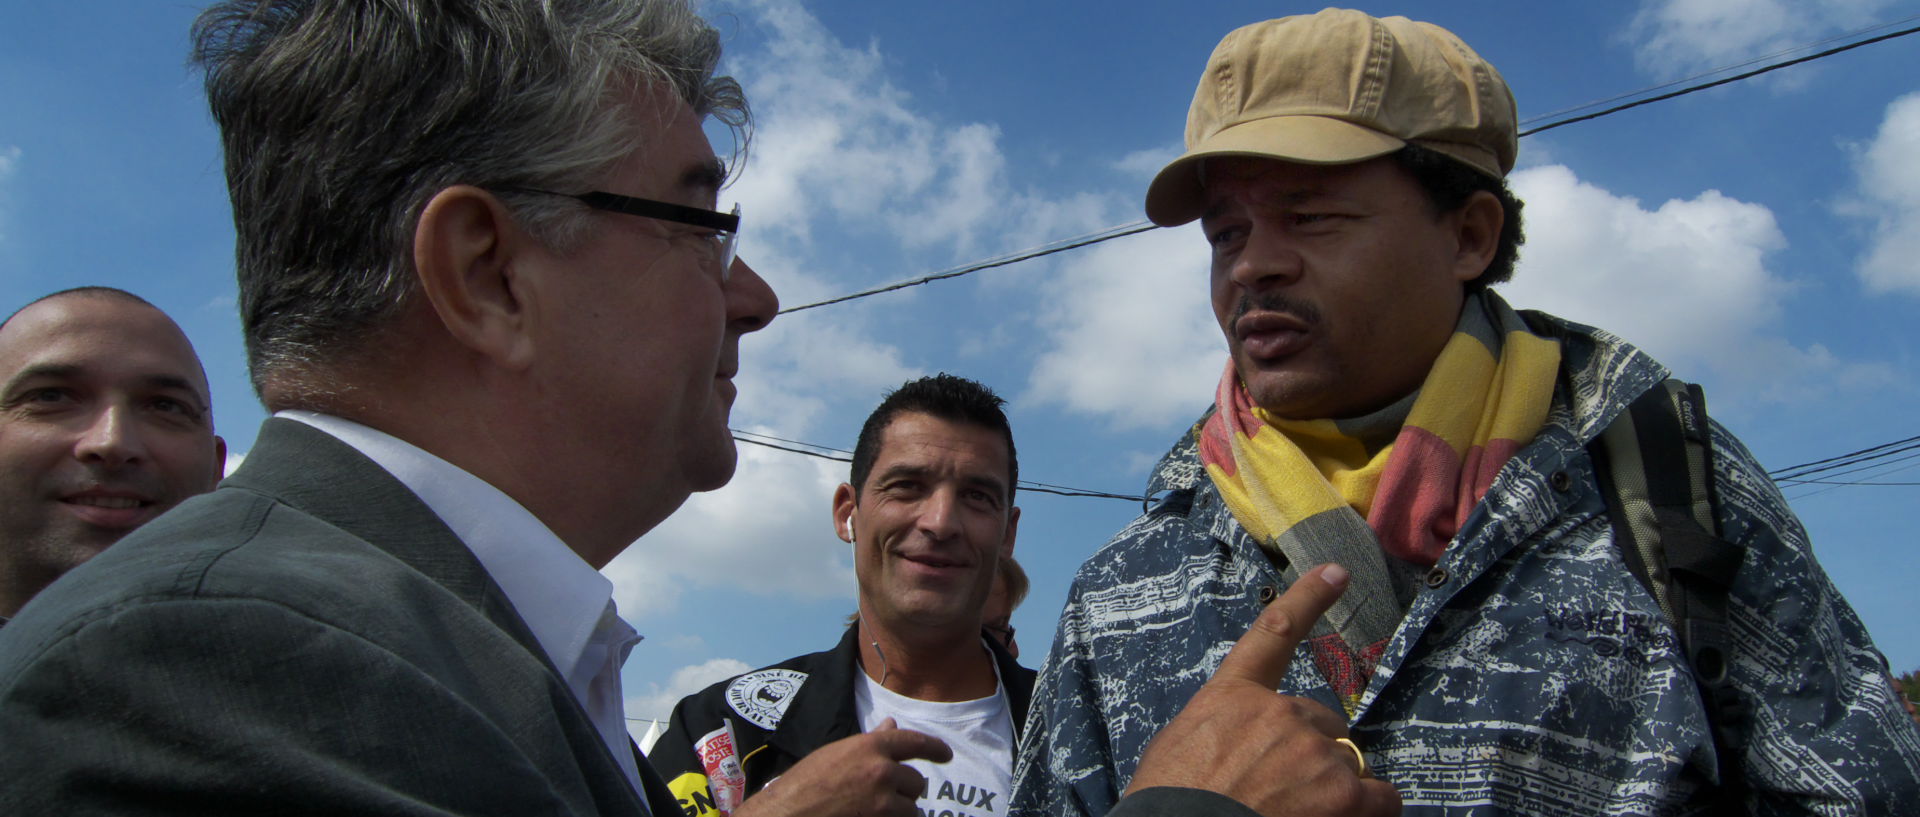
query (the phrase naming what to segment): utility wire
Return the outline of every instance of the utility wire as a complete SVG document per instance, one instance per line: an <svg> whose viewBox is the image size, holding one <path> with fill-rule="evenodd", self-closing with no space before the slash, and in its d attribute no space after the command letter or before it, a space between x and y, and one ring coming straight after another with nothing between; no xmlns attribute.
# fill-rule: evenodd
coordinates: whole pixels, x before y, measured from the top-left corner
<svg viewBox="0 0 1920 817"><path fill-rule="evenodd" d="M1764 62L1834 42L1846 40L1920 19L1920 14L1903 19L1877 24L1812 42L1794 46L1737 63L1714 68L1689 76L1667 82L1522 119L1519 124L1523 126L1622 100L1629 99Z"/></svg>
<svg viewBox="0 0 1920 817"><path fill-rule="evenodd" d="M1853 485L1909 485L1913 483L1866 481L1817 480L1808 482L1825 486L1813 489L1787 498L1791 501L1798 501ZM1880 476L1884 476L1911 470L1916 467L1920 467L1920 463L1916 463L1883 472Z"/></svg>
<svg viewBox="0 0 1920 817"><path fill-rule="evenodd" d="M780 310L780 315L853 300L951 278L959 277L983 270L1012 264L1155 229L1156 225L1142 220L1067 239L984 261L952 268L925 276L872 289Z"/></svg>
<svg viewBox="0 0 1920 817"><path fill-rule="evenodd" d="M954 267L921 277L780 310L779 315L851 301L995 268L1153 230L1158 227L1146 221L1137 221L1077 236L987 260ZM1882 35L1707 83L1685 87L1673 92L1639 100L1592 113L1553 122L1517 133L1522 137L1735 82L1791 66L1831 56L1863 46L1920 32L1919 26ZM1683 79L1523 120L1522 125L1565 112L1581 110L1687 81ZM1751 64L1779 54L1791 53L1851 35L1842 35L1731 66L1706 72L1693 78L1707 76ZM1858 33L1877 30L1920 18L1916 15L1902 20L1861 29Z"/></svg>
<svg viewBox="0 0 1920 817"><path fill-rule="evenodd" d="M1083 489L1024 480L1017 483L1020 490L1070 497L1084 497L1118 499L1137 503L1146 500L1142 496ZM740 436L755 433L732 430L736 441L839 462L851 462L851 456L841 456ZM767 435L754 435L797 445L845 454L851 453L841 450L809 443L787 440Z"/></svg>
<svg viewBox="0 0 1920 817"><path fill-rule="evenodd" d="M1791 478L1775 481L1785 483L1797 484L1804 483L1819 483L1824 480L1829 481L1839 477L1882 469L1899 463L1920 459L1920 451L1895 459L1883 461L1876 461L1856 467L1843 470L1836 470L1822 473L1819 478Z"/></svg>
<svg viewBox="0 0 1920 817"><path fill-rule="evenodd" d="M1886 456L1913 448L1920 443L1920 436L1914 436L1835 456L1770 471L1769 476L1776 480L1792 479L1810 475Z"/></svg>
<svg viewBox="0 0 1920 817"><path fill-rule="evenodd" d="M1674 98L1728 84L1795 65L1827 57L1867 45L1920 32L1920 27L1912 27L1797 58L1710 82L1686 87L1679 90L1616 106L1592 113L1561 120L1520 132L1518 136L1523 137L1571 124L1586 121L1641 106Z"/></svg>
<svg viewBox="0 0 1920 817"><path fill-rule="evenodd" d="M1884 462L1886 457L1920 449L1920 435L1847 453L1770 471L1768 476L1785 486L1808 485L1824 485L1836 487L1855 485L1905 486L1917 483L1893 482L1846 481L1806 478L1820 473L1830 477L1841 476L1920 458L1920 452ZM838 462L851 462L851 451L730 428L736 441ZM1021 479L1018 484L1022 490L1068 497L1108 498L1133 502L1145 502L1148 498L1143 496L1076 488ZM1804 494L1794 499L1813 495Z"/></svg>

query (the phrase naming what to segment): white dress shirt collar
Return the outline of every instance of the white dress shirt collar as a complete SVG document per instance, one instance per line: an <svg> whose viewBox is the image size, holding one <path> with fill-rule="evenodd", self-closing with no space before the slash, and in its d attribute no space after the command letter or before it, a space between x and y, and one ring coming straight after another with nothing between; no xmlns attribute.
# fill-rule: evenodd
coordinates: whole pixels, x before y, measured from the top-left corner
<svg viewBox="0 0 1920 817"><path fill-rule="evenodd" d="M309 411L287 410L273 415L317 428L362 453L417 495L470 550L507 597L590 717L637 792L641 791L626 728L619 682L619 668L640 637L617 613L611 583L513 498L481 479L435 455L394 436L348 420Z"/></svg>

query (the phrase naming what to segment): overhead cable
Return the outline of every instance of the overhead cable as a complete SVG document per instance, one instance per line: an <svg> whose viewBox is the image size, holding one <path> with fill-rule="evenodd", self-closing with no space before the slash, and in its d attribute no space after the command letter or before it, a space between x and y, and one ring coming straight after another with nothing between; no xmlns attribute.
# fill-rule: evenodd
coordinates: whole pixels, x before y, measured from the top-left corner
<svg viewBox="0 0 1920 817"><path fill-rule="evenodd" d="M1830 43L1846 40L1920 19L1920 14L1903 19L1877 24L1812 42L1787 48L1740 62L1710 69L1690 76L1533 116L1520 120L1519 124L1523 126L1626 99L1630 99L1745 67L1758 64Z"/></svg>
<svg viewBox="0 0 1920 817"><path fill-rule="evenodd" d="M1139 221L1064 239L1052 243L979 262L954 267L925 276L784 309L777 314L786 314L859 299L965 275L1153 230L1157 227L1148 221ZM1557 121L1517 133L1522 137L1571 124L1591 120L1637 107L1732 83L1783 68L1831 56L1863 46L1920 32L1920 27L1911 27L1718 80L1685 87L1667 94L1641 99L1592 113ZM1667 87L1686 80L1676 81L1522 120L1522 125L1564 112L1575 111ZM1752 64L1769 57L1760 58L1695 75L1701 77ZM1903 20L1865 28L1859 32L1873 31L1917 19L1918 15ZM1802 50L1810 45L1783 50L1775 55ZM1828 38L1813 45L1834 41Z"/></svg>
<svg viewBox="0 0 1920 817"><path fill-rule="evenodd" d="M1590 120L1649 104L1674 98L1728 84L1795 65L1823 58L1864 46L1920 32L1920 27L1913 27L1863 40L1721 79L1687 87L1668 93L1642 99L1583 115L1560 120L1521 132L1517 135L1524 137L1567 125Z"/></svg>
<svg viewBox="0 0 1920 817"><path fill-rule="evenodd" d="M983 270L1012 264L1155 229L1156 225L1144 220L1058 241L980 262L964 265L917 278L872 289L780 310L779 314L786 314L862 298L924 284L934 281L963 276Z"/></svg>
<svg viewBox="0 0 1920 817"><path fill-rule="evenodd" d="M1914 436L1843 454L1770 471L1769 476L1776 480L1788 480L1817 474L1881 458L1920 447L1920 436Z"/></svg>
<svg viewBox="0 0 1920 817"><path fill-rule="evenodd" d="M850 452L809 443L788 440L761 434L732 430L736 441L748 443L774 449L840 462L851 462ZM1142 496L1083 489L1024 480L1019 480L1017 484L1020 490L1070 497L1108 498L1136 502L1145 501ZM751 435L807 447L798 448L741 435ZM823 451L850 455L843 456Z"/></svg>

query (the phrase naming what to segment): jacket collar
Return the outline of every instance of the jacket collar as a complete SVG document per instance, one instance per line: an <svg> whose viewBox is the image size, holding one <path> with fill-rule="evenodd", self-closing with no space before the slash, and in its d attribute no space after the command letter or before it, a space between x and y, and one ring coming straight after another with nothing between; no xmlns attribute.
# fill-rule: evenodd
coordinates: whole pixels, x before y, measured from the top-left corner
<svg viewBox="0 0 1920 817"><path fill-rule="evenodd" d="M854 673L864 671L859 668L858 623L848 625L840 641L828 652L815 654L806 671L810 674L768 742L783 752L798 757L828 743L860 732L854 702ZM996 641L982 631L982 636L996 664L1012 715L1016 742L1023 732L1032 691L1032 670L1023 667Z"/></svg>
<svg viewBox="0 0 1920 817"><path fill-rule="evenodd" d="M238 490L259 494L327 522L403 562L477 610L541 662L562 689L567 682L502 591L462 541L410 490L357 450L322 431L294 420L270 418L263 424L249 455L238 470L219 484L219 490ZM641 792L622 783L618 788L631 796L657 804L674 802L647 763L640 761ZM613 774L621 776L618 763L595 733L591 743L600 749ZM568 696L583 724L592 724L584 709Z"/></svg>

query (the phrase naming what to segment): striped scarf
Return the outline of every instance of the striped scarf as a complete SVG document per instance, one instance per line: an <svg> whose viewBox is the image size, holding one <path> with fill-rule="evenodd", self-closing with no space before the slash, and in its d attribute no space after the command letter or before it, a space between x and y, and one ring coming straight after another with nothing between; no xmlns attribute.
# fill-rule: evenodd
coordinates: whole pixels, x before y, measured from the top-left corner
<svg viewBox="0 0 1920 817"><path fill-rule="evenodd" d="M1434 564L1506 462L1539 431L1549 407L1561 353L1557 342L1533 334L1499 296L1486 292L1468 298L1453 335L1442 350L1418 392L1374 414L1344 420L1284 420L1253 405L1230 360L1216 393L1216 409L1200 428L1200 459L1238 523L1284 567L1289 582L1316 565L1337 560L1353 574L1349 589L1315 628L1308 641L1317 665L1352 716L1373 671L1416 592L1419 573Z"/></svg>

